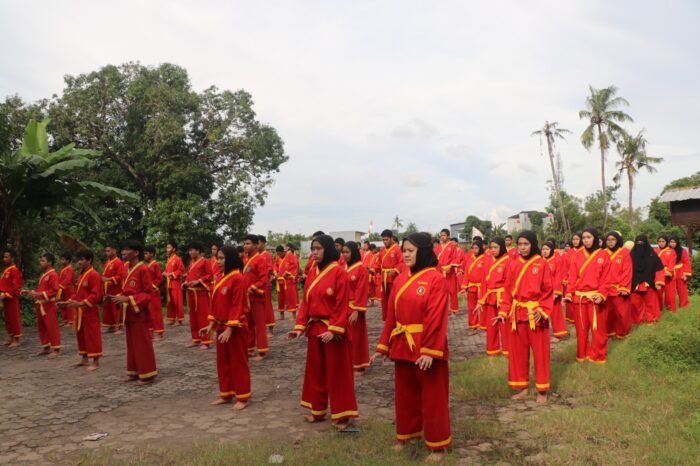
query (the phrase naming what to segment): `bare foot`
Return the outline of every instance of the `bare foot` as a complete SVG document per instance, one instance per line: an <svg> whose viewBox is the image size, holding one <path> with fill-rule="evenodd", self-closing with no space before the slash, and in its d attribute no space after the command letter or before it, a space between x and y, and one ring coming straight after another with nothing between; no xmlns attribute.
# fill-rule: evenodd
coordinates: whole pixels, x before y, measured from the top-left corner
<svg viewBox="0 0 700 466"><path fill-rule="evenodd" d="M161 334L155 334L153 337L153 341L158 342L163 340L164 338L165 337Z"/></svg>
<svg viewBox="0 0 700 466"><path fill-rule="evenodd" d="M220 398L210 403L212 405L217 405L226 404L231 402L231 399L226 399Z"/></svg>
<svg viewBox="0 0 700 466"><path fill-rule="evenodd" d="M44 349L36 354L36 356L39 356L46 355L50 354L50 350L47 348L48 349Z"/></svg>
<svg viewBox="0 0 700 466"><path fill-rule="evenodd" d="M245 409L247 405L247 402L239 401L238 401L233 405L232 410L235 411L239 411Z"/></svg>
<svg viewBox="0 0 700 466"><path fill-rule="evenodd" d="M181 321L179 321L175 323L175 326L179 326L183 325Z"/></svg>
<svg viewBox="0 0 700 466"><path fill-rule="evenodd" d="M186 345L186 348L191 348L201 345L197 342L191 342L190 344Z"/></svg>
<svg viewBox="0 0 700 466"><path fill-rule="evenodd" d="M397 442L392 446L392 450L395 452L400 452L402 451L404 447L404 443L400 442Z"/></svg>
<svg viewBox="0 0 700 466"><path fill-rule="evenodd" d="M333 423L334 428L339 431L343 431L344 430L350 426L350 421L347 419Z"/></svg>
<svg viewBox="0 0 700 466"><path fill-rule="evenodd" d="M89 371L94 371L98 369L99 367L99 365L93 363L89 365L86 370Z"/></svg>
<svg viewBox="0 0 700 466"><path fill-rule="evenodd" d="M280 312L279 315L279 319L277 320L285 320L285 318L284 313Z"/></svg>
<svg viewBox="0 0 700 466"><path fill-rule="evenodd" d="M154 381L154 377L147 379L142 379L138 380L137 384L140 386L143 386L152 384Z"/></svg>
<svg viewBox="0 0 700 466"><path fill-rule="evenodd" d="M123 379L124 384L125 383L134 382L138 380L138 378L134 376L127 376L127 377Z"/></svg>
<svg viewBox="0 0 700 466"><path fill-rule="evenodd" d="M177 323L174 321L170 321L169 320L168 325L173 326Z"/></svg>
<svg viewBox="0 0 700 466"><path fill-rule="evenodd" d="M199 348L201 350L205 350L209 349L209 345L207 344L201 344Z"/></svg>
<svg viewBox="0 0 700 466"><path fill-rule="evenodd" d="M326 419L324 418L326 417L316 417L312 415L304 415L303 418L305 422L312 423L320 422Z"/></svg>
<svg viewBox="0 0 700 466"><path fill-rule="evenodd" d="M120 335L124 333L122 329L121 328L114 331L115 336L116 335Z"/></svg>
<svg viewBox="0 0 700 466"><path fill-rule="evenodd" d="M87 359L83 359L73 365L76 367L86 366L88 365L88 361Z"/></svg>
<svg viewBox="0 0 700 466"><path fill-rule="evenodd" d="M552 337L550 340L550 342L555 343L557 343L561 341L560 338L556 337Z"/></svg>
<svg viewBox="0 0 700 466"><path fill-rule="evenodd" d="M262 354L259 354L254 357L253 358L254 361L260 361L264 360L266 356Z"/></svg>
<svg viewBox="0 0 700 466"><path fill-rule="evenodd" d="M511 397L511 399L515 400L519 400L523 399L527 397L529 393L529 389L525 388L516 394Z"/></svg>
<svg viewBox="0 0 700 466"><path fill-rule="evenodd" d="M445 456L445 453L441 452L432 452L425 458L425 462L432 463L438 463L442 462Z"/></svg>
<svg viewBox="0 0 700 466"><path fill-rule="evenodd" d="M60 354L60 352L58 351L53 351L48 355L48 359L53 359L57 358Z"/></svg>
<svg viewBox="0 0 700 466"><path fill-rule="evenodd" d="M364 377L365 373L365 371L363 370L356 370L355 372L355 376L358 377Z"/></svg>
<svg viewBox="0 0 700 466"><path fill-rule="evenodd" d="M536 403L542 404L546 404L548 400L548 396L546 392L543 393L539 392L538 393L536 399Z"/></svg>
<svg viewBox="0 0 700 466"><path fill-rule="evenodd" d="M5 346L9 346L13 341L13 339L11 338L7 340L2 344Z"/></svg>
<svg viewBox="0 0 700 466"><path fill-rule="evenodd" d="M472 336L477 335L478 331L477 329L473 329L468 332L468 336Z"/></svg>
<svg viewBox="0 0 700 466"><path fill-rule="evenodd" d="M15 348L20 346L20 341L18 340L14 340L13 342L8 345L8 348Z"/></svg>

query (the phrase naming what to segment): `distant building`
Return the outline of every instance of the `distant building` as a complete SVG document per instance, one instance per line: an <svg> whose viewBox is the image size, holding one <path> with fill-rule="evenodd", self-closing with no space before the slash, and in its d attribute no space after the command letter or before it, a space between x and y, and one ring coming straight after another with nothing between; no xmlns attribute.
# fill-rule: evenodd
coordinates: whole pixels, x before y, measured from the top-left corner
<svg viewBox="0 0 700 466"><path fill-rule="evenodd" d="M362 236L366 234L366 232L354 231L338 231L336 232L329 232L328 235L332 237L335 241L336 238L341 238L346 241L354 241L360 243L362 242ZM311 241L302 241L300 245L300 254L305 257L309 255L310 251ZM379 241L375 241L374 244L381 246L383 242Z"/></svg>
<svg viewBox="0 0 700 466"><path fill-rule="evenodd" d="M465 222L460 222L462 223L450 224L450 238L458 238L458 242L465 242L469 240L468 236L463 231L465 226Z"/></svg>
<svg viewBox="0 0 700 466"><path fill-rule="evenodd" d="M529 230L533 228L532 219L538 216L542 219L542 224L545 229L551 225L553 218L552 214L544 213L546 212L530 211L522 211L517 214L508 217L506 227L509 232L525 230Z"/></svg>

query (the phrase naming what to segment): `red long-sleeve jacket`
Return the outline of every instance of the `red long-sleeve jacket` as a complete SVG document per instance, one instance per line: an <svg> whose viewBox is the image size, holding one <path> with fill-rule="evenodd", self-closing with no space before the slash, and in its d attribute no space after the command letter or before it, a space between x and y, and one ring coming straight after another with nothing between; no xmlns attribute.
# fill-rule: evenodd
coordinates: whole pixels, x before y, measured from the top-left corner
<svg viewBox="0 0 700 466"><path fill-rule="evenodd" d="M139 262L128 268L123 282L121 295L129 297L129 300L126 304L126 321L134 320L136 314L149 311L153 288L151 274L148 267L143 262Z"/></svg>
<svg viewBox="0 0 700 466"><path fill-rule="evenodd" d="M254 253L246 262L244 268L244 279L246 280L246 284L248 295L251 301L264 301L265 291L266 286L269 280L269 270L267 267L267 260L259 253Z"/></svg>
<svg viewBox="0 0 700 466"><path fill-rule="evenodd" d="M482 283L478 291L478 304L500 305L505 289L506 272L508 263L511 259L507 253L496 259L491 256L485 259L485 268L486 272L483 276Z"/></svg>
<svg viewBox="0 0 700 466"><path fill-rule="evenodd" d="M208 319L229 327L241 327L247 325L246 320L246 290L245 279L238 269L230 272L217 281L213 289Z"/></svg>
<svg viewBox="0 0 700 466"><path fill-rule="evenodd" d="M632 263L630 254L628 248L621 247L614 252L607 250L610 256L610 287L609 296L618 296L621 292L628 294L631 292L632 271Z"/></svg>
<svg viewBox="0 0 700 466"><path fill-rule="evenodd" d="M477 257L473 254L468 255L465 261L464 266L465 273L462 281L461 288L473 292L478 292L482 282L487 272L487 260L490 256L482 254Z"/></svg>
<svg viewBox="0 0 700 466"><path fill-rule="evenodd" d="M75 270L71 265L67 265L60 270L59 275L59 290L57 296L57 300L59 301L72 299L75 292Z"/></svg>
<svg viewBox="0 0 700 466"><path fill-rule="evenodd" d="M23 283L22 273L16 265L12 265L5 268L0 276L0 293L4 294L4 299L18 299Z"/></svg>
<svg viewBox="0 0 700 466"><path fill-rule="evenodd" d="M153 260L148 265L148 269L151 275L151 279L153 291L153 293L160 293L160 286L163 280L163 274L160 265L157 261Z"/></svg>
<svg viewBox="0 0 700 466"><path fill-rule="evenodd" d="M566 296L576 303L588 301L592 303L592 298L596 296L604 300L609 296L611 287L610 272L610 256L605 249L598 249L590 254L585 248L573 257L569 270L569 275Z"/></svg>
<svg viewBox="0 0 700 466"><path fill-rule="evenodd" d="M349 312L357 311L360 312L365 312L367 309L367 305L369 293L369 285L368 272L360 260L346 269L349 282L349 293L348 300Z"/></svg>
<svg viewBox="0 0 700 466"><path fill-rule="evenodd" d="M328 330L337 335L344 335L347 325L348 314L349 292L347 272L336 262L330 262L320 272L317 267L313 269L306 281L301 302L299 313L294 330L305 330L307 337L314 337Z"/></svg>
<svg viewBox="0 0 700 466"><path fill-rule="evenodd" d="M94 268L90 267L81 273L78 278L77 285L73 299L88 308L97 312L96 306L102 301L103 295L103 288L100 274L99 274Z"/></svg>
<svg viewBox="0 0 700 466"><path fill-rule="evenodd" d="M552 312L554 300L552 275L546 261L539 255L535 255L526 260L521 256L509 261L506 272L505 290L499 312L499 316L508 317L513 324L517 322L530 322L532 326L536 325L547 327L549 317ZM532 313L536 309L545 317L535 324Z"/></svg>

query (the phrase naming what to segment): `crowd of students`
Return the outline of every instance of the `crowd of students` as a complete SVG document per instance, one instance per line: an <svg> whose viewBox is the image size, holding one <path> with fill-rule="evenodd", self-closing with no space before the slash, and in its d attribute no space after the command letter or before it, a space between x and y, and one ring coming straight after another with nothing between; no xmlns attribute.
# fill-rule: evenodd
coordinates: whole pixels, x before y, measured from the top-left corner
<svg viewBox="0 0 700 466"><path fill-rule="evenodd" d="M280 320L288 313L296 320L287 338L307 337L306 363L300 404L310 412L304 419L311 423L326 419L330 405L330 420L338 430L347 430L358 413L354 382L377 359L391 358L395 367L396 448L421 436L434 453L450 448L448 345L447 338L448 319L459 312L459 295L466 297L469 335L485 332L487 356L508 356L508 384L517 400L529 396L530 351L534 360L536 401L545 404L550 387L549 372L550 344L568 336L567 320L576 326L577 361L606 362L608 338L626 338L634 324L658 322L663 306L673 312L688 305L688 278L692 275L689 256L677 237L660 236L655 250L643 234L626 244L616 231L603 236L589 227L559 248L553 238L540 245L534 232L522 231L513 245L513 237L473 238L467 252L444 229L435 240L427 233L410 233L400 244L390 229L382 232L383 248L334 239L320 231L313 235L310 258L302 270L292 245L277 246L274 259L263 236L247 235L239 247L212 245L210 258L204 257L204 247L195 241L188 246L189 263L186 269L174 242L167 243L165 269L155 260L156 250L133 240L107 246L101 275L95 269L93 252L85 250L75 253L80 274L76 278L69 252L60 257L61 271L54 270L55 257L47 252L39 258L42 274L34 290L25 290L13 249L4 249L0 288L9 348L18 347L22 335L18 296L34 299L42 354L54 359L60 354L61 340L58 316L75 329L80 359L77 365L95 371L103 354L101 331L126 334L127 379L150 384L158 374L153 342L165 338L160 286L164 284L166 317L171 325L183 325L185 300L189 311L191 346L205 350L215 344L220 393L216 405L235 401L233 410L244 409L251 398L249 360L263 361L269 352L268 334L275 325L272 286L276 287ZM384 325L375 353L371 358L365 315L367 309L380 301ZM298 283L304 286L300 300Z"/></svg>

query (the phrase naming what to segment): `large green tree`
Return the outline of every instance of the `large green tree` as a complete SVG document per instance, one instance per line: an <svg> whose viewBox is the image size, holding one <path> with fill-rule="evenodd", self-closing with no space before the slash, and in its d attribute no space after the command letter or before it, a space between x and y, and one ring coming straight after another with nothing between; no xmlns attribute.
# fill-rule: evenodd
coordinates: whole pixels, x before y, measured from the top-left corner
<svg viewBox="0 0 700 466"><path fill-rule="evenodd" d="M606 152L610 145L618 140L625 131L619 124L633 121L629 115L618 108L629 105L628 101L616 95L618 90L614 85L601 89L595 89L589 85L590 94L586 99L586 109L579 111L579 118L587 121L588 125L581 136L581 141L584 147L589 150L597 140L600 151L601 177L601 190L603 201L604 216L602 226L605 231L607 227L608 219L608 203L605 170Z"/></svg>
<svg viewBox="0 0 700 466"><path fill-rule="evenodd" d="M648 156L646 149L647 141L642 130L634 137L623 132L621 139L617 142L617 149L621 159L616 163L617 173L614 178L614 183L619 183L622 176L626 174L628 183L628 211L630 215L633 213L633 206L632 201L633 195L634 181L639 172L644 169L649 173L653 173L657 170L654 166L663 161L664 158Z"/></svg>
<svg viewBox="0 0 700 466"><path fill-rule="evenodd" d="M472 239L472 228L474 227L478 229L484 236L484 240L491 237L493 232L493 223L487 220L483 220L473 215L468 215L465 220L465 225L462 231L466 238Z"/></svg>

